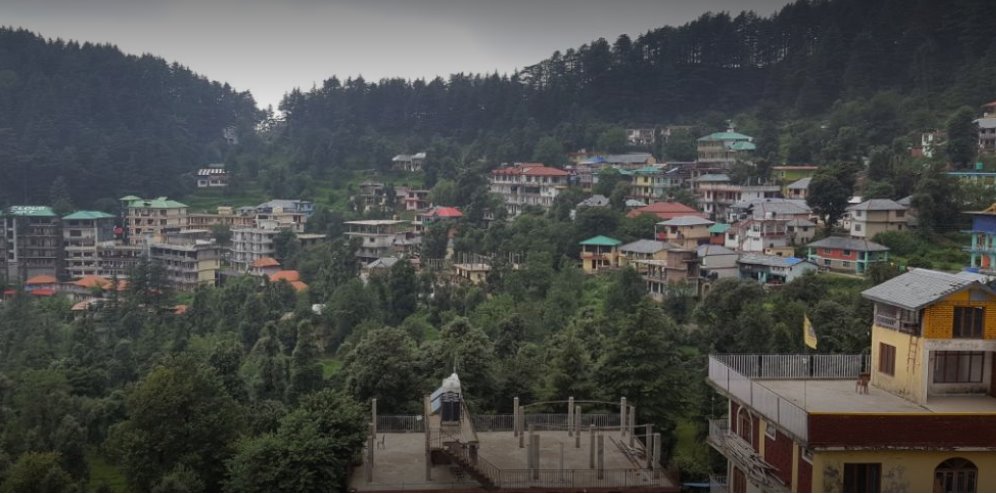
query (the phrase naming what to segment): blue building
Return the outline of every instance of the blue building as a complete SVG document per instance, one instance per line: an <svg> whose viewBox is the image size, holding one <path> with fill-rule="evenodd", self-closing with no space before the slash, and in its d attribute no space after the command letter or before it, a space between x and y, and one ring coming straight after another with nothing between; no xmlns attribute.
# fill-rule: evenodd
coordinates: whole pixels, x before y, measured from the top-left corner
<svg viewBox="0 0 996 494"><path fill-rule="evenodd" d="M996 202L988 208L982 211L967 213L972 216L972 228L966 232L971 234L971 245L963 249L970 253L970 264L967 270L975 272L987 272L996 273Z"/></svg>

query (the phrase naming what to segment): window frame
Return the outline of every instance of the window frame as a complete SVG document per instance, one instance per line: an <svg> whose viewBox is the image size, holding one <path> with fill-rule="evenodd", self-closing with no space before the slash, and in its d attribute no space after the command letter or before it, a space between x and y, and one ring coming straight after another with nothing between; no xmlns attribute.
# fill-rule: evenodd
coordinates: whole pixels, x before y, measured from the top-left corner
<svg viewBox="0 0 996 494"><path fill-rule="evenodd" d="M957 306L953 308L952 327L952 338L963 339L982 339L984 335L985 317L985 306Z"/></svg>
<svg viewBox="0 0 996 494"><path fill-rule="evenodd" d="M890 376L895 376L896 352L896 347L880 341L878 360L878 369L880 373Z"/></svg>
<svg viewBox="0 0 996 494"><path fill-rule="evenodd" d="M882 468L882 463L844 463L843 482L843 492L881 492Z"/></svg>
<svg viewBox="0 0 996 494"><path fill-rule="evenodd" d="M985 376L985 352L981 351L933 351L934 362L932 369L932 382L938 384L982 384ZM962 376L962 371L967 367L967 375ZM961 361L967 358L967 366ZM976 369L974 365L977 359L978 365Z"/></svg>

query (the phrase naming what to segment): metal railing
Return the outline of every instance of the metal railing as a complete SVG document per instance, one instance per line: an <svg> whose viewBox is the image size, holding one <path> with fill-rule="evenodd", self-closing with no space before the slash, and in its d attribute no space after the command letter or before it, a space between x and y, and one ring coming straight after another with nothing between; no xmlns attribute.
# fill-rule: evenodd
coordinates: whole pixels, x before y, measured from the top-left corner
<svg viewBox="0 0 996 494"><path fill-rule="evenodd" d="M545 489L568 490L578 489L603 490L625 488L658 488L671 487L672 485L664 470L634 469L604 469L600 471L596 469L511 469L501 471L498 486L503 490L534 489Z"/></svg>
<svg viewBox="0 0 996 494"><path fill-rule="evenodd" d="M478 432L509 432L513 430L514 422L514 415L508 414L504 415L472 415L474 427ZM531 425L535 430L569 430L568 414L542 413L535 414L525 414L525 423L527 427ZM580 416L582 428L586 430L591 424L600 429L620 426L620 418L619 414L600 413L602 414L584 414Z"/></svg>
<svg viewBox="0 0 996 494"><path fill-rule="evenodd" d="M808 439L808 415L804 409L782 398L763 386L747 377L714 356L709 357L709 380L717 386L726 391L740 401L781 426L802 440ZM751 374L758 375L762 366L759 360L754 366L754 359L760 356L742 355L726 355L733 364Z"/></svg>
<svg viewBox="0 0 996 494"><path fill-rule="evenodd" d="M708 440L718 447L723 447L725 443L727 434L729 434L729 423L727 418L720 419L709 419L709 431Z"/></svg>
<svg viewBox="0 0 996 494"><path fill-rule="evenodd" d="M498 467L479 455L471 455L468 445L460 443L451 443L447 449L452 454L460 458L475 470L488 479L496 486L499 485L501 472L503 472Z"/></svg>
<svg viewBox="0 0 996 494"><path fill-rule="evenodd" d="M711 474L709 477L710 492L713 493L728 492L728 483L726 475L721 475Z"/></svg>
<svg viewBox="0 0 996 494"><path fill-rule="evenodd" d="M394 433L421 433L425 431L425 421L421 415L377 415L377 432Z"/></svg>
<svg viewBox="0 0 996 494"><path fill-rule="evenodd" d="M853 379L870 368L870 356L866 354L776 355L750 354L725 354L721 355L710 355L710 377L713 370L713 361L747 378L758 379Z"/></svg>

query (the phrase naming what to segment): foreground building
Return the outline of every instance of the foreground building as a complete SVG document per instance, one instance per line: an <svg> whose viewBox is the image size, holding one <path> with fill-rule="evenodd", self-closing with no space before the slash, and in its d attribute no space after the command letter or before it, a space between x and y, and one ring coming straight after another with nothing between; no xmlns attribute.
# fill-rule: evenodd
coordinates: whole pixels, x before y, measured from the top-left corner
<svg viewBox="0 0 996 494"><path fill-rule="evenodd" d="M502 415L476 414L463 399L463 388L456 373L443 380L439 388L423 397L422 414L379 416L375 399L368 417L369 431L361 464L350 471L349 492L390 492L401 491L446 492L678 492L678 485L660 464L662 450L660 433L654 433L654 425L638 421L637 408L623 398L615 403L570 399L540 403L524 403L517 397L509 397L514 413ZM543 413L551 407L568 413Z"/></svg>
<svg viewBox="0 0 996 494"><path fill-rule="evenodd" d="M711 421L708 442L727 459L726 475L715 478L715 487L732 492L976 492L996 491L996 390L992 369L996 347L996 324L988 315L996 310L996 294L976 276L915 269L861 293L874 307L870 355L710 355L708 383L728 400L727 417Z"/></svg>
<svg viewBox="0 0 996 494"><path fill-rule="evenodd" d="M0 225L2 229L0 237L0 265L3 269L1 274L9 282L22 282L30 278L41 275L56 277L63 275L63 260L64 252L60 218L51 208L44 206L12 206L0 213Z"/></svg>

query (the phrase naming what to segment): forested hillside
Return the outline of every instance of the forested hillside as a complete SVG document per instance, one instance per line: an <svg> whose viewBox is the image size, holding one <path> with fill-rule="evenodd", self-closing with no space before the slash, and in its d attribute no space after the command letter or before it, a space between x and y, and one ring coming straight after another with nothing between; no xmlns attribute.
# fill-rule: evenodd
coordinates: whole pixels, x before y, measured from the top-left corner
<svg viewBox="0 0 996 494"><path fill-rule="evenodd" d="M250 134L257 119L256 105L248 93L238 93L225 84L210 81L181 66L150 55L128 56L112 46L44 39L28 31L0 28L0 206L12 203L50 203L51 194L68 191L73 201L86 206L101 205L126 193L166 195L180 191L180 176L206 163L221 160L226 152L223 130L230 127L243 136ZM57 177L63 177L55 191L51 188Z"/></svg>
<svg viewBox="0 0 996 494"><path fill-rule="evenodd" d="M891 145L896 137L942 126L959 105L976 106L996 96L996 45L992 43L996 21L986 0L800 1L790 4L769 18L752 14L707 14L685 26L660 28L633 39L623 35L611 43L603 39L552 56L513 75L470 75L461 73L431 81L332 79L310 92L292 91L281 104L287 118L280 148L294 170L320 173L332 167L365 168L388 161L391 154L426 145L434 136L471 146L463 158L481 158L489 162L532 159L537 141L549 134L566 150L595 147L605 124L633 125L691 123L710 129L723 127L730 118L758 139L760 157L775 161L847 160L875 145Z"/></svg>

